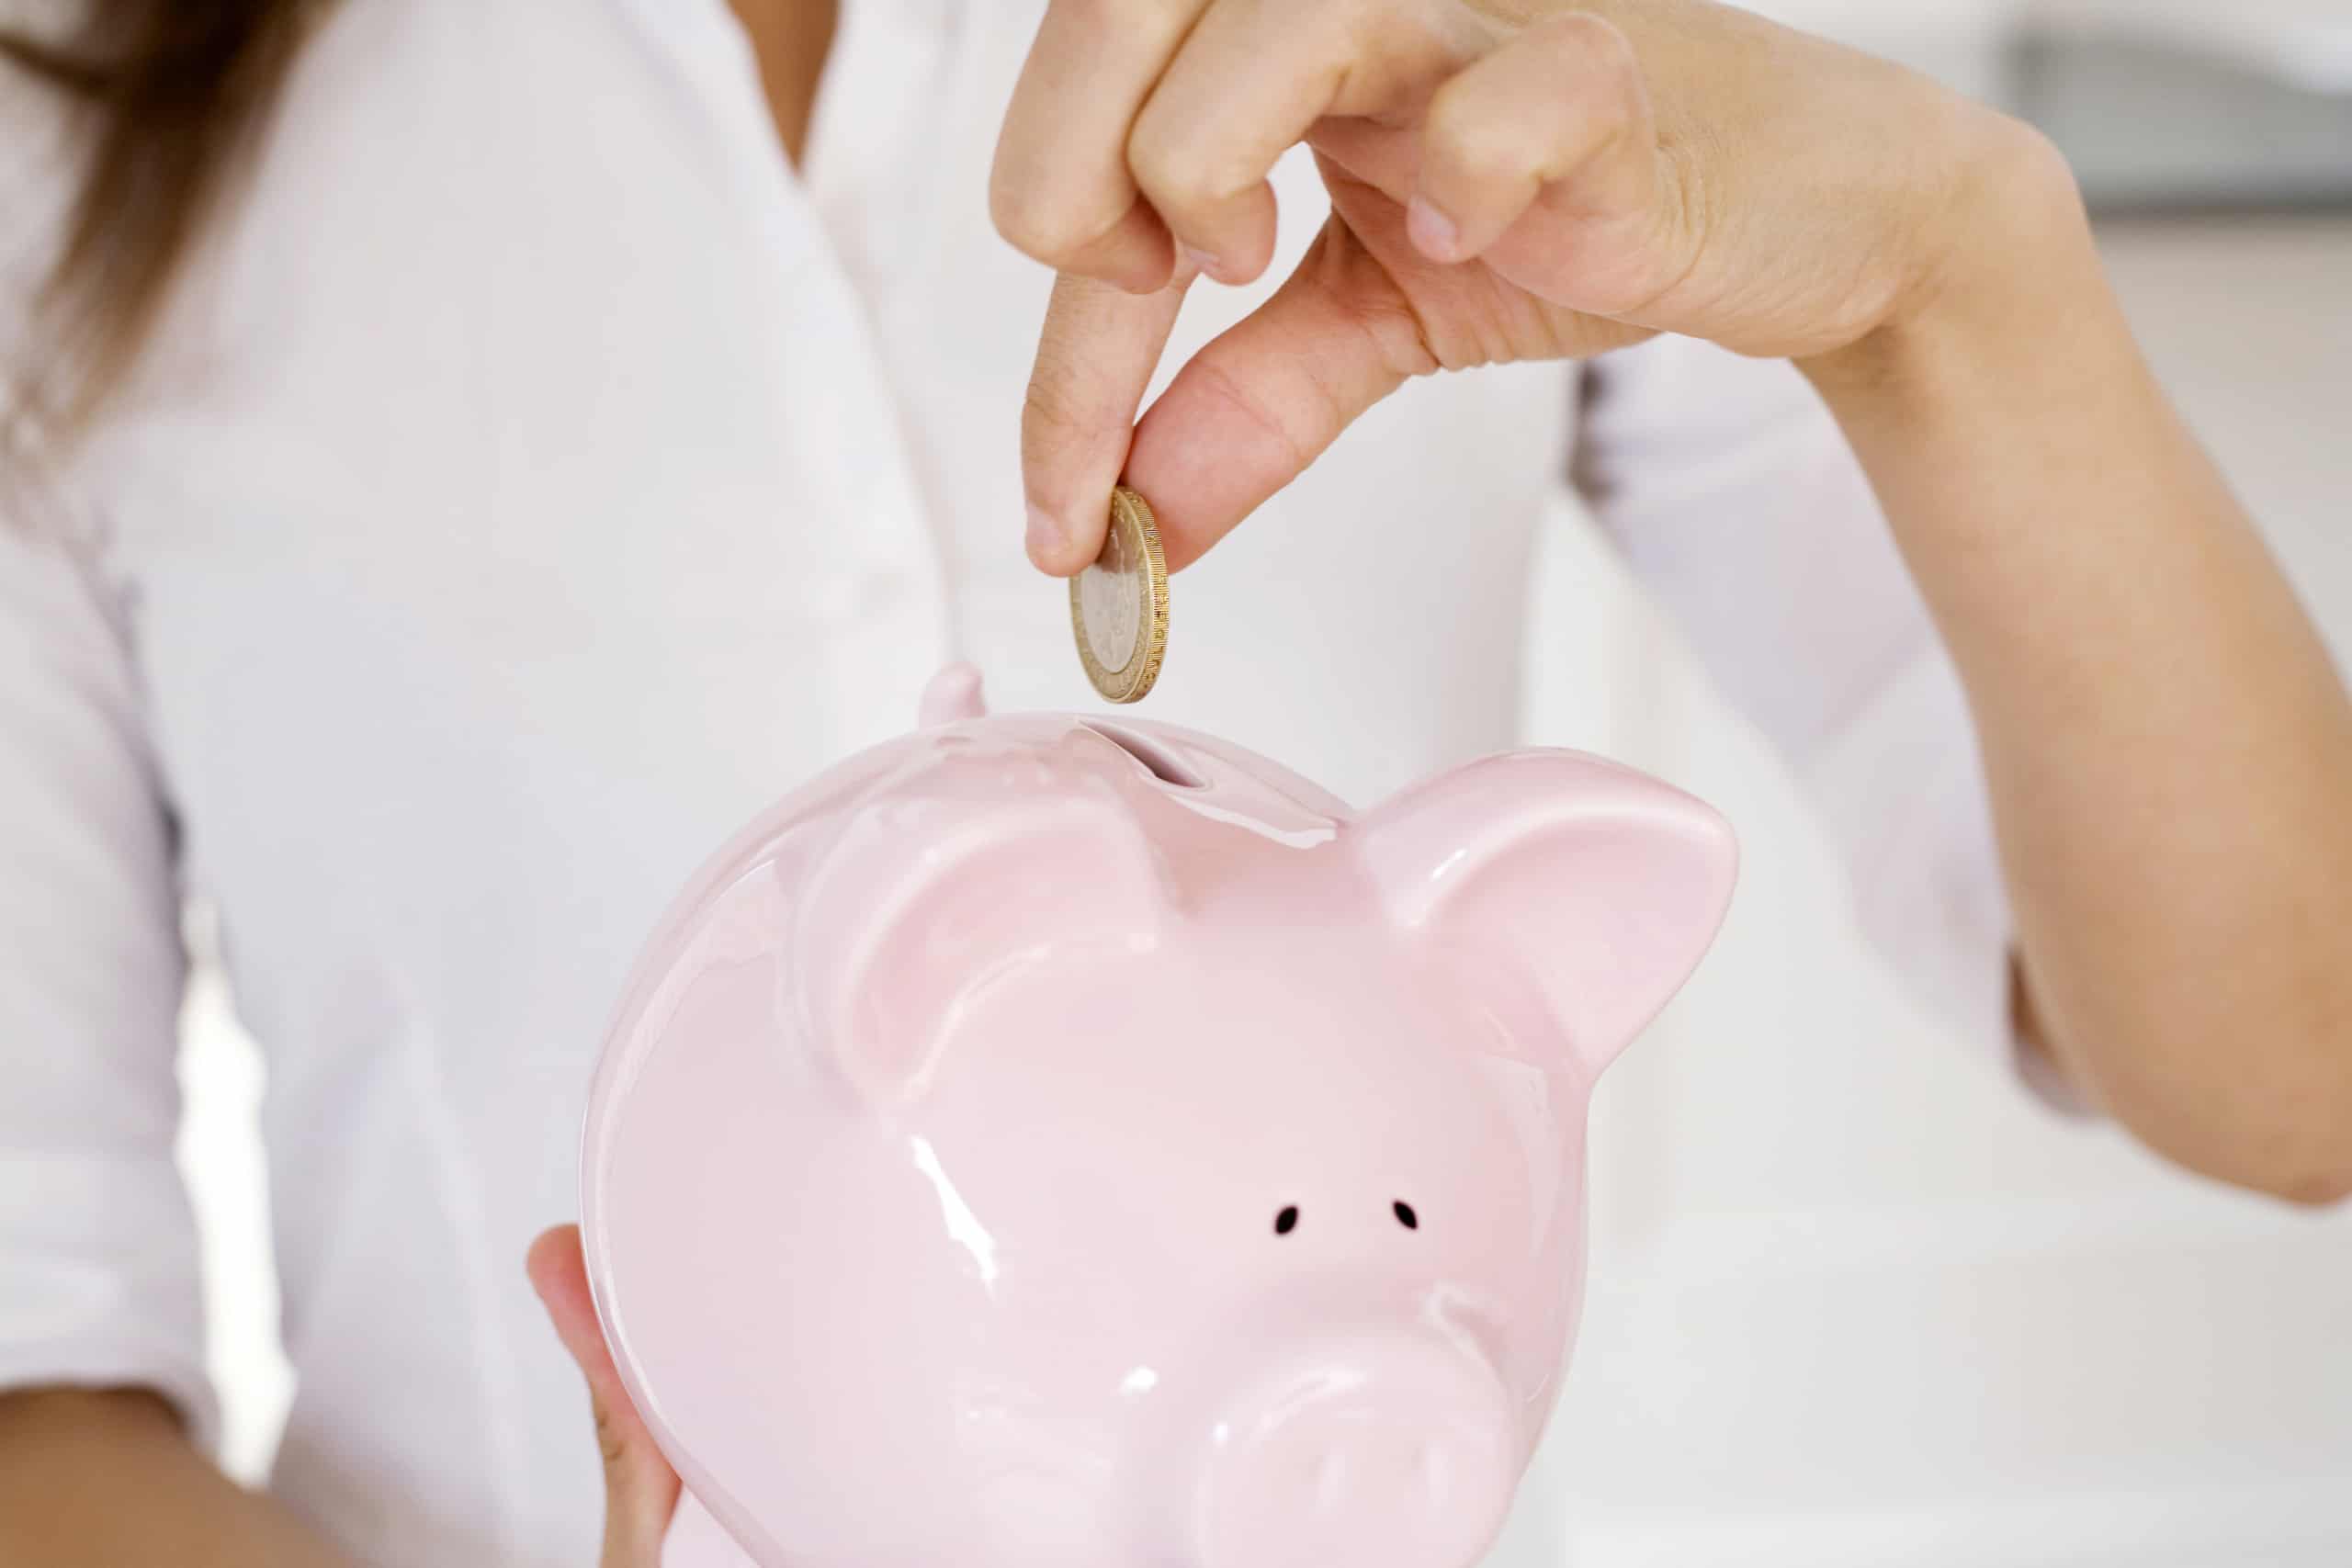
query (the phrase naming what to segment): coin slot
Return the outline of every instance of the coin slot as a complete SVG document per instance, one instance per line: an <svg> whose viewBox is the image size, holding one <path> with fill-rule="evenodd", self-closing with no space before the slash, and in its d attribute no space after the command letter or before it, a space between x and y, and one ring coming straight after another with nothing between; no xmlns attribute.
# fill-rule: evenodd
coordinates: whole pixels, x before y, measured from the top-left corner
<svg viewBox="0 0 2352 1568"><path fill-rule="evenodd" d="M1176 787L1204 788L1206 781L1193 771L1164 748L1138 734L1097 721L1088 720L1085 727L1126 752L1160 782Z"/></svg>

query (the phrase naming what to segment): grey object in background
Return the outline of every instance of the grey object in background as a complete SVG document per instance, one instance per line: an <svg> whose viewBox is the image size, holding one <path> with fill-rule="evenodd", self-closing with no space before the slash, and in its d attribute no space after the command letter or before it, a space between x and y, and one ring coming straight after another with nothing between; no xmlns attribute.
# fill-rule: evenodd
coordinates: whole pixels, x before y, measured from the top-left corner
<svg viewBox="0 0 2352 1568"><path fill-rule="evenodd" d="M2050 135L2068 156L2095 210L2110 213L2179 209L2316 208L2352 210L2352 91L2330 91L2321 81L2268 69L2248 57L2125 27L2039 28L2030 18L2017 38L2012 59L2012 106Z"/></svg>

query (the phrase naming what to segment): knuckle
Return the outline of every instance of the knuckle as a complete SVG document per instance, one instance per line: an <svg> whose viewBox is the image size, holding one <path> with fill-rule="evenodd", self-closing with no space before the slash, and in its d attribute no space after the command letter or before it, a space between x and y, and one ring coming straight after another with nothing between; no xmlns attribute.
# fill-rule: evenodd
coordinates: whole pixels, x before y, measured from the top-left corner
<svg viewBox="0 0 2352 1568"><path fill-rule="evenodd" d="M1429 150L1446 168L1459 175L1483 178L1532 175L1541 163L1542 150L1531 134L1532 123L1497 111L1463 83L1460 91L1452 84L1432 100L1425 131Z"/></svg>
<svg viewBox="0 0 2352 1568"><path fill-rule="evenodd" d="M1204 172L1198 161L1186 158L1181 139L1167 133L1148 109L1129 137L1125 151L1129 170L1139 189L1163 212L1172 209L1180 211L1194 209L1212 198Z"/></svg>
<svg viewBox="0 0 2352 1568"><path fill-rule="evenodd" d="M1203 220L1214 216L1249 188L1252 182L1248 176L1235 175L1215 150L1203 146L1203 137L1170 125L1148 109L1132 132L1125 150L1129 173L1137 188L1165 218Z"/></svg>
<svg viewBox="0 0 2352 1568"><path fill-rule="evenodd" d="M1079 203L1025 181L998 180L991 183L989 197L990 220L1002 238L1030 257L1054 266L1069 263L1106 225L1082 210Z"/></svg>
<svg viewBox="0 0 2352 1568"><path fill-rule="evenodd" d="M999 170L991 178L989 192L989 208L991 222L1001 236L1018 249L1040 260L1049 260L1056 234L1052 218L1053 204L1040 195L1033 181Z"/></svg>
<svg viewBox="0 0 2352 1568"><path fill-rule="evenodd" d="M1019 249L1027 252L1026 215L1019 199L1001 178L992 178L988 191L988 206L991 225L1002 238Z"/></svg>
<svg viewBox="0 0 2352 1568"><path fill-rule="evenodd" d="M1571 12L1546 23L1544 40L1562 65L1585 90L1603 92L1616 101L1630 102L1641 84L1641 64L1629 37L1611 20L1589 12Z"/></svg>

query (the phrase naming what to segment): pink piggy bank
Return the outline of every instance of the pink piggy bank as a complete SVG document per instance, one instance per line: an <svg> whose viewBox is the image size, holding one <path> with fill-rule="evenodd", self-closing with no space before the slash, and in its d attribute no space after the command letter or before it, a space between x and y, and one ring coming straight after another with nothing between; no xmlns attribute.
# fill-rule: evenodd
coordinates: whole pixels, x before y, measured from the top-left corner
<svg viewBox="0 0 2352 1568"><path fill-rule="evenodd" d="M926 698L925 728L852 759L764 814L688 888L641 961L600 1063L585 1127L582 1203L586 1257L603 1324L628 1387L688 1488L664 1560L679 1568L1470 1568L1497 1534L1555 1395L1582 1296L1584 1122L1593 1080L1694 968L1727 906L1736 852L1717 813L1649 777L1574 752L1529 750L1462 766L1363 813L1241 749L1162 725L1068 715L980 716L975 677L951 670Z"/></svg>

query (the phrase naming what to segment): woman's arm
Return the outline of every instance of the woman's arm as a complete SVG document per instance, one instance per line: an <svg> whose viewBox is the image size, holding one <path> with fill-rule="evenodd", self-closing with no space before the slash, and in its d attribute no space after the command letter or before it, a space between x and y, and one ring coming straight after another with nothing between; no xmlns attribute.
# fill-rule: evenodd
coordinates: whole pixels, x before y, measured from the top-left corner
<svg viewBox="0 0 2352 1568"><path fill-rule="evenodd" d="M323 1564L282 1518L213 1471L187 1434L208 1430L215 1405L205 1371L198 1235L174 1155L180 1111L175 1070L183 966L172 820L146 731L127 628L79 513L20 471L0 472L0 1564Z"/></svg>
<svg viewBox="0 0 2352 1568"><path fill-rule="evenodd" d="M1708 0L1331 0L1310 26L1250 0L1055 0L1006 119L991 207L1010 240L1060 271L1023 428L1032 556L1049 571L1075 572L1100 548L1103 496L1120 474L1153 499L1172 569L1201 555L1374 402L1414 376L1505 360L1585 356L1668 332L1805 366L1860 455L1965 682L1984 748L2019 931L2027 1021L2091 1097L2158 1149L2202 1172L2313 1202L2352 1192L2352 710L2309 625L2242 513L2154 389L2106 287L2068 170L2032 131L1916 75ZM1185 366L1139 422L1134 418L1193 267L1231 282L1262 272L1273 245L1267 169L1301 140L1316 151L1334 211L1319 241L1274 296Z"/></svg>
<svg viewBox="0 0 2352 1568"><path fill-rule="evenodd" d="M168 1401L142 1389L51 1388L0 1394L0 1563L40 1563L44 1568L119 1568L123 1564L171 1563L174 1568L346 1568L348 1562L275 1502L235 1485L195 1450ZM680 1497L680 1483L628 1399L597 1325L574 1225L542 1235L530 1252L528 1270L556 1330L585 1377L605 1475L605 1514L603 1568L653 1568Z"/></svg>
<svg viewBox="0 0 2352 1568"><path fill-rule="evenodd" d="M276 1505L231 1483L189 1444L167 1403L139 1390L102 1391L57 1389L26 1391L0 1397L0 1562L59 1568L116 1568L128 1563L172 1563L176 1568L341 1568L345 1562Z"/></svg>
<svg viewBox="0 0 2352 1568"><path fill-rule="evenodd" d="M119 1568L123 1564L171 1563L174 1568L347 1568L348 1562L279 1506L233 1483L195 1450L168 1401L146 1390L54 1388L0 1394L0 1563L40 1563L44 1568ZM575 1225L543 1234L531 1248L527 1269L556 1331L583 1372L604 1466L605 1506L602 1568L653 1568L682 1495L680 1484L626 1393L597 1325Z"/></svg>
<svg viewBox="0 0 2352 1568"><path fill-rule="evenodd" d="M2242 509L2172 411L2139 354L2104 276L2068 171L2038 140L2020 136L2017 154L1972 216L1977 229L1917 307L1846 351L1805 366L1858 451L1962 675L1980 738L2018 933L2027 1024L2090 1097L2158 1151L2204 1174L2306 1202L2352 1196L2352 706L2325 650Z"/></svg>

